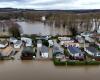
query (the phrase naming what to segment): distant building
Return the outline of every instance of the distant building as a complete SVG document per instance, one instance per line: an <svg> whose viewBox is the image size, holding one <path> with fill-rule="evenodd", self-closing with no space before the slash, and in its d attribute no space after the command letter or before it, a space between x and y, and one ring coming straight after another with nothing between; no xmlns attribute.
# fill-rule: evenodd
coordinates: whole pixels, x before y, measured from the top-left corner
<svg viewBox="0 0 100 80"><path fill-rule="evenodd" d="M41 18L42 21L45 21L46 19L45 15L44 17L43 15Z"/></svg>

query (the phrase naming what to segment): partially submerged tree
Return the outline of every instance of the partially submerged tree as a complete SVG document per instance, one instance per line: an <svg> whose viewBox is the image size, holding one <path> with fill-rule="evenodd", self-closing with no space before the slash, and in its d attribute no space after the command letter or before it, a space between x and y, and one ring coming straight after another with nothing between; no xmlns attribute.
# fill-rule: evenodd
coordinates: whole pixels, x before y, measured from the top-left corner
<svg viewBox="0 0 100 80"><path fill-rule="evenodd" d="M12 27L9 28L9 33L10 33L12 37L19 38L21 35L21 31L20 26L16 23L15 22L12 26Z"/></svg>

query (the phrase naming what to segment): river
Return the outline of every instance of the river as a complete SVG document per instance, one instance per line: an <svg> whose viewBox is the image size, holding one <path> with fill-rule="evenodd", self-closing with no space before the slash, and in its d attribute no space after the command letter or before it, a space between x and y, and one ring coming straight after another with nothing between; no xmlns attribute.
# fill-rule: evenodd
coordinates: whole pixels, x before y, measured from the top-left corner
<svg viewBox="0 0 100 80"><path fill-rule="evenodd" d="M0 61L0 80L100 80L100 66L60 66L58 67L53 65L52 61L24 61L17 60L13 61Z"/></svg>
<svg viewBox="0 0 100 80"><path fill-rule="evenodd" d="M61 27L63 26L59 27L51 26L47 25L43 25L45 24L41 22L37 22L31 23L33 22L28 22L22 21L24 22L17 22L21 27L24 35L25 34L35 34L48 35L58 35L56 34L63 35L70 34L70 33L67 28Z"/></svg>

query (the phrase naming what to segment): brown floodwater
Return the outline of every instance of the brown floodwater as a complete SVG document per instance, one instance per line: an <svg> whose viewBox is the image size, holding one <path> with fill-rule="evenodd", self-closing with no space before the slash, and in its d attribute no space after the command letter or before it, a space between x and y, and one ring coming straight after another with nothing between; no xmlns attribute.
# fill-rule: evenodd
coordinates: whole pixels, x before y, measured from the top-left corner
<svg viewBox="0 0 100 80"><path fill-rule="evenodd" d="M17 22L21 27L24 35L25 34L35 34L48 35L58 35L56 34L63 35L70 34L68 29L61 26L59 27L51 26L47 25L43 25L45 24L41 22L33 22L35 23L30 22L26 22L22 21L24 22Z"/></svg>
<svg viewBox="0 0 100 80"><path fill-rule="evenodd" d="M52 61L23 61L18 60L14 61L0 61L0 80L100 80L100 66L62 66L64 67L60 66L58 67L53 65Z"/></svg>

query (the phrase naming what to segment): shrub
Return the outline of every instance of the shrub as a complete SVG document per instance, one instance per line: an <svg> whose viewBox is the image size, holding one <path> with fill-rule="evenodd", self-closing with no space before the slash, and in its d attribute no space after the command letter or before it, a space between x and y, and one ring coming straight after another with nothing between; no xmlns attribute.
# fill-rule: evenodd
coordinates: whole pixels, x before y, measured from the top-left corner
<svg viewBox="0 0 100 80"><path fill-rule="evenodd" d="M48 48L49 44L47 40L46 40L42 40L43 45L47 46Z"/></svg>

